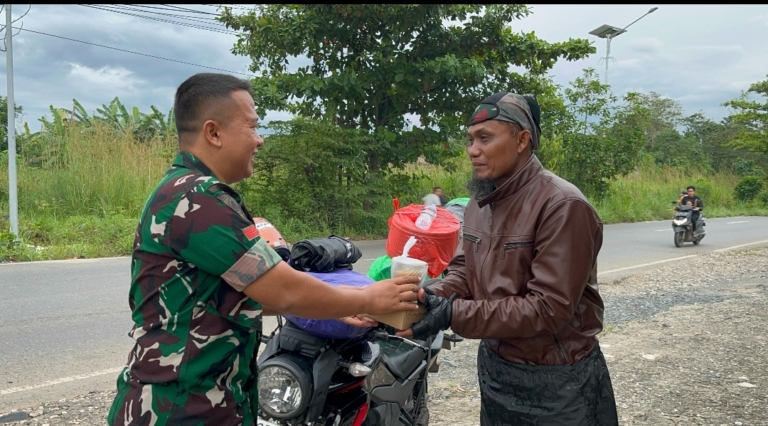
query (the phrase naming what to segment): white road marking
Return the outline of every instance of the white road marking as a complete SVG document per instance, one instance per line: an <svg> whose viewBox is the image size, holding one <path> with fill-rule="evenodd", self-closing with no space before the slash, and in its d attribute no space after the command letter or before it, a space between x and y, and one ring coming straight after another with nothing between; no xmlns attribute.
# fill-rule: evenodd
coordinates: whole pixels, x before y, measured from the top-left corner
<svg viewBox="0 0 768 426"><path fill-rule="evenodd" d="M607 271L602 272L601 274L608 274L632 269L664 263L690 258L697 257L697 255L690 255L686 256L678 257L675 258L662 260L633 266Z"/></svg>
<svg viewBox="0 0 768 426"><path fill-rule="evenodd" d="M690 255L648 263L612 270L601 272L598 274L600 275L613 273L652 265L664 263L690 258L696 257L699 255ZM763 240L761 241L733 246L715 250L712 252L721 252L738 248L759 244L768 243L768 240Z"/></svg>
<svg viewBox="0 0 768 426"><path fill-rule="evenodd" d="M734 222L727 222L727 224L736 224L743 223L747 223L750 221L736 221Z"/></svg>
<svg viewBox="0 0 768 426"><path fill-rule="evenodd" d="M61 378L35 385L25 386L0 390L0 395L5 395L35 389L46 387L68 382L109 374L114 374L122 371L123 367L115 368L97 371L90 373L71 376Z"/></svg>
<svg viewBox="0 0 768 426"><path fill-rule="evenodd" d="M667 229L655 230L655 232L661 232L668 231L672 231L671 227L670 229Z"/></svg>
<svg viewBox="0 0 768 426"><path fill-rule="evenodd" d="M114 374L120 372L124 367L102 370L90 373L65 377L53 380L36 385L18 387L0 390L0 396L46 387L52 386L63 383L95 377L108 374ZM697 257L699 255L690 255L642 264L601 272L600 274L608 274L628 270L690 258ZM712 252L720 252L747 246L759 244L768 243L768 239L756 242L738 245L716 250ZM72 260L63 260L59 261L43 261L48 263L53 262L72 262ZM106 258L98 259L83 259L78 261L92 261L101 260ZM38 262L19 262L18 264L40 263ZM8 263L5 265L15 264L17 263ZM364 260L374 260L372 259L361 259ZM110 258L115 259L120 257Z"/></svg>
<svg viewBox="0 0 768 426"><path fill-rule="evenodd" d="M720 252L729 250L748 246L753 245L765 243L768 243L768 240L761 240L763 241L758 241L756 242L739 245L729 247L721 249L715 250L712 251L716 252Z"/></svg>
<svg viewBox="0 0 768 426"><path fill-rule="evenodd" d="M115 257L89 258L87 259L65 259L55 260L33 261L12 262L0 263L0 267L4 266L19 265L26 265L44 263L48 264L63 263L83 263L96 262L106 260L122 259L131 260L130 256L117 256Z"/></svg>

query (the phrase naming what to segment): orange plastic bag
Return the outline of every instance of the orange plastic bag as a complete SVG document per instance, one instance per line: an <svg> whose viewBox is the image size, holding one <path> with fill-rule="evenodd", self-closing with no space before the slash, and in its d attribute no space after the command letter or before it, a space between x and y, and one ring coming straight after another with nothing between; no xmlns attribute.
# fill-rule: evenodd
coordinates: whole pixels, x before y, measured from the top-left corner
<svg viewBox="0 0 768 426"><path fill-rule="evenodd" d="M419 259L428 263L428 275L432 278L439 276L446 268L453 256L457 248L460 229L459 219L449 211L441 207L437 207L437 214L428 230L423 230L416 227L415 223L424 206L411 204L411 205L398 209L388 221L389 231L386 247L387 255L391 258L402 255L403 249L410 236L415 236L417 242L409 251L409 257Z"/></svg>

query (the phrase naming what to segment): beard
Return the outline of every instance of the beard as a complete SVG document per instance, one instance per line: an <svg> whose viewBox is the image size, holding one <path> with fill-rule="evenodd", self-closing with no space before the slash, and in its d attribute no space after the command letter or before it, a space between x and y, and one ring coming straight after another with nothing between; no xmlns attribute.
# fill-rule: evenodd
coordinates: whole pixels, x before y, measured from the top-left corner
<svg viewBox="0 0 768 426"><path fill-rule="evenodd" d="M472 196L477 200L481 200L485 198L491 194L496 189L496 185L493 179L483 179L479 178L473 173L472 177L468 183L467 188Z"/></svg>

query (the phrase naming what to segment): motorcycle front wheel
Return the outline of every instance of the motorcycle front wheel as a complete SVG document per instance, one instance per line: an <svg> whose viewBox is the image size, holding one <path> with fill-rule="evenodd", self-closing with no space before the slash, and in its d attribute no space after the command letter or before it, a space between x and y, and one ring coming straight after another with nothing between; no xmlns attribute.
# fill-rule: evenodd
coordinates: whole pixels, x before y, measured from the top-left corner
<svg viewBox="0 0 768 426"><path fill-rule="evenodd" d="M684 239L684 232L676 232L674 236L674 243L676 247L680 247L683 245Z"/></svg>

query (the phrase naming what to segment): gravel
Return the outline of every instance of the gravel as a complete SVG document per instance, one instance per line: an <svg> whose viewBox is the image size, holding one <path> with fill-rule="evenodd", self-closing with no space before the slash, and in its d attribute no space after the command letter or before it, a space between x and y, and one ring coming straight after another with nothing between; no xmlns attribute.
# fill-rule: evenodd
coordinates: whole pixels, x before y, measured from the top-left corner
<svg viewBox="0 0 768 426"><path fill-rule="evenodd" d="M714 304L735 298L748 297L736 290L739 286L750 281L759 280L768 278L768 268L765 261L766 249L754 251L740 252L735 254L713 253L675 265L669 265L657 270L602 284L600 290L605 302L605 321L608 325L646 319L677 306ZM765 289L765 284L757 283L759 288Z"/></svg>
<svg viewBox="0 0 768 426"><path fill-rule="evenodd" d="M601 283L600 290L606 305L606 326L599 338L609 366L617 401L621 425L768 425L768 265L768 248L737 252L712 253L612 282ZM465 340L450 350L442 352L440 372L431 375L429 384L431 425L479 425L479 396L476 373L477 340ZM0 413L0 425L103 425L115 392L95 392L69 399L46 403L9 413Z"/></svg>

